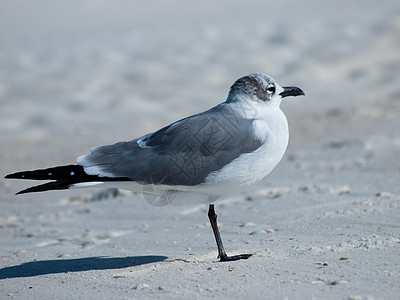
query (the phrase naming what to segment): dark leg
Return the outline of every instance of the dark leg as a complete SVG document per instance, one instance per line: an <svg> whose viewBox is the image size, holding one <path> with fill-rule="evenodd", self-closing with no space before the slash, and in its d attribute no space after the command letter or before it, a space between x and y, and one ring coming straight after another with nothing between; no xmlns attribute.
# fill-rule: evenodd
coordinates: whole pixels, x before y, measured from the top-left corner
<svg viewBox="0 0 400 300"><path fill-rule="evenodd" d="M218 258L220 258L220 261L234 261L242 259L248 259L253 254L244 254L232 256L228 256L225 251L222 242L221 238L217 224L217 215L215 214L214 205L210 203L209 207L208 216L213 230L217 245L218 249Z"/></svg>

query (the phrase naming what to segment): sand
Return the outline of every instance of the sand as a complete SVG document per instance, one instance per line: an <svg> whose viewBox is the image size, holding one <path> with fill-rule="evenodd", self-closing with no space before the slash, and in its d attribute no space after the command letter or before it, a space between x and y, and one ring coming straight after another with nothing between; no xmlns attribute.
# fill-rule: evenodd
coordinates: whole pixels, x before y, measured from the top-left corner
<svg viewBox="0 0 400 300"><path fill-rule="evenodd" d="M33 182L0 180L0 298L37 299L210 299L400 299L400 289L400 118L400 4L396 1L255 1L150 1L42 1L0 1L0 174L70 163L94 146L132 139L183 117L209 108L225 100L229 86L239 77L252 72L271 74L281 85L297 85L306 92L306 97L286 99L282 106L289 120L291 138L286 155L276 169L261 183L216 205L222 237L228 254L255 253L248 261L218 263L216 247L204 205L157 208L148 205L140 196L116 190L85 189L13 196Z"/></svg>

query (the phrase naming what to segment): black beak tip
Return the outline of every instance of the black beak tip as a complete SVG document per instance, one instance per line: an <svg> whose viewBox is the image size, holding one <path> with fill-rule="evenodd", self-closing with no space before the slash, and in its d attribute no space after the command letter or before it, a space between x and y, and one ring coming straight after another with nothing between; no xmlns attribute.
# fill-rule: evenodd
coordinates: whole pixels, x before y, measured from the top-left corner
<svg viewBox="0 0 400 300"><path fill-rule="evenodd" d="M301 95L305 96L305 93L300 88L296 87L283 87L284 91L280 93L280 94L282 98L290 96L301 96Z"/></svg>

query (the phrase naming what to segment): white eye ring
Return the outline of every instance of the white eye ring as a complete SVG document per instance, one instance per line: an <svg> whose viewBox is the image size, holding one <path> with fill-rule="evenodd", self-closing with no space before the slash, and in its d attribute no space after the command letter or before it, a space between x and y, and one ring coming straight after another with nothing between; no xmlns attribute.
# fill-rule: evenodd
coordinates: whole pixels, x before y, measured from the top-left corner
<svg viewBox="0 0 400 300"><path fill-rule="evenodd" d="M271 95L272 94L274 94L276 89L274 85L272 84L268 86L267 89L267 93Z"/></svg>

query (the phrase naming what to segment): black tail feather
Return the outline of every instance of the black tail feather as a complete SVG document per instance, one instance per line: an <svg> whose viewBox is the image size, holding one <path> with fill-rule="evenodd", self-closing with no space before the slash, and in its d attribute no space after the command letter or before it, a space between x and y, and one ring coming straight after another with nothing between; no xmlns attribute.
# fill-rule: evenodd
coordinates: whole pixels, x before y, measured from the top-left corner
<svg viewBox="0 0 400 300"><path fill-rule="evenodd" d="M58 190L67 189L74 184L84 182L103 181L128 181L131 179L124 177L100 177L96 175L90 175L85 172L83 167L79 165L67 165L63 166L60 166L49 168L30 171L23 171L6 175L5 178L10 179L18 179L41 180L52 180L54 181L28 188L17 193L16 195L34 192L40 192L52 190Z"/></svg>

